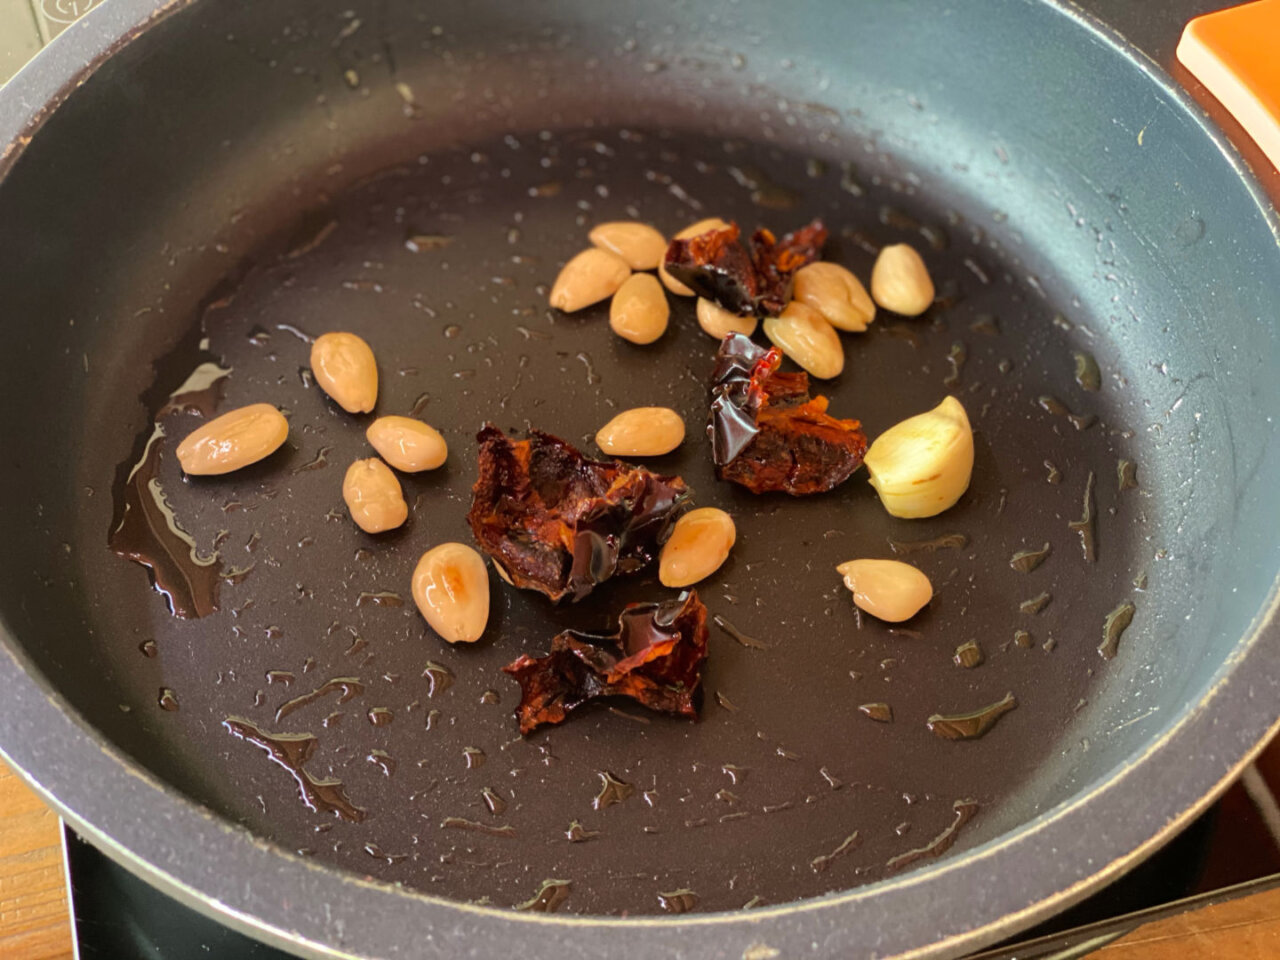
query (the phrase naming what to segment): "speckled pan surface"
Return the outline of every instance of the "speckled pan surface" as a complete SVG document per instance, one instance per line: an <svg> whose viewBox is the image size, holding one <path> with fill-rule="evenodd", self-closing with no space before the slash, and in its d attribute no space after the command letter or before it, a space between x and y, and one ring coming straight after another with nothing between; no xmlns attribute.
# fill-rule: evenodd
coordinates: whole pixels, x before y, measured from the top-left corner
<svg viewBox="0 0 1280 960"><path fill-rule="evenodd" d="M9 408L42 428L13 435L3 477L11 555L20 571L1 596L12 643L116 752L215 816L178 829L187 801L146 789L133 832L99 827L199 896L323 949L428 956L442 944L392 935L364 915L467 931L472 950L511 935L511 919L349 883L360 875L441 897L505 908L530 900L548 878L570 882L557 916L693 912L631 932L657 951L738 956L760 936L833 953L856 941L888 953L1025 922L1194 807L1275 717L1258 692L1274 682L1272 654L1256 637L1275 587L1274 503L1266 491L1277 341L1263 308L1279 285L1272 217L1192 115L1154 80L1067 13L1021 2L962 23L912 4L825 11L861 55L757 8L707 6L708 34L679 29L686 11L592 17L569 5L514 11L248 7L204 3L165 18L106 65L53 116L0 182L1 245L41 225L22 272L0 280L20 361L40 377L2 385ZM905 240L922 249L944 301L918 321L881 317L867 334L845 336L846 374L817 388L874 435L952 392L965 403L978 435L974 485L956 508L929 522L885 515L861 473L835 493L805 500L754 496L714 481L701 429L713 342L698 330L691 301L673 299L671 330L653 347L634 347L610 333L604 304L568 318L545 308L545 289L596 221L638 217L669 233L708 214L785 230L819 214L833 229L826 256L866 277L878 246ZM623 406L674 406L691 427L684 447L653 462L739 521L733 557L698 593L731 630L713 627L701 722L690 725L619 702L521 740L511 716L517 689L499 668L566 627L606 629L626 601L666 597L652 569L559 609L494 579L491 629L474 648L448 648L425 627L407 596L413 562L431 544L464 540L478 426L548 430L591 450L594 431ZM118 491L168 396L201 361L227 368L216 409L265 400L288 410L291 438L280 453L241 474L182 482L171 448L199 417L166 415L156 476L182 526L224 565L216 613L174 620L142 570L106 550ZM380 360L379 414L419 414L446 435L451 459L441 471L403 478L412 518L402 533L360 534L341 509L341 472L368 449L365 418L343 413L309 382L307 337L339 328L365 336ZM933 578L938 598L902 631L856 617L834 564L940 536L948 546L910 555ZM25 681L3 728L3 746L87 823L101 826L124 797L104 770L100 793L65 769L92 739L18 736L38 714ZM228 716L317 739L305 770L343 783L348 818L307 810L291 775L223 726ZM930 41L960 29L974 49L1012 49L1044 30L1062 39L1043 63L1009 62L1027 82L976 76ZM1238 711L1193 771L1149 757L1142 789L1117 770L1169 734ZM281 884L219 889L219 823L236 823L274 844L242 855L271 860ZM1019 704L978 741L949 742L928 731L926 717L992 705L1011 692ZM1031 80L1096 85L1049 117L1032 114ZM1098 656L1106 613L1128 600L1138 611L1114 661ZM522 926L537 952L558 928L583 955L614 926ZM1090 562L1076 530L1090 485L1098 554ZM963 819L946 861L910 856ZM1252 698L1220 670L1253 656ZM1076 353L1097 358L1100 390L1076 380ZM1024 573L1010 559L1048 542L1048 559ZM1137 463L1137 488L1120 490L1119 461ZM979 644L982 664L957 666L957 647ZM599 801L604 774L626 786Z"/></svg>

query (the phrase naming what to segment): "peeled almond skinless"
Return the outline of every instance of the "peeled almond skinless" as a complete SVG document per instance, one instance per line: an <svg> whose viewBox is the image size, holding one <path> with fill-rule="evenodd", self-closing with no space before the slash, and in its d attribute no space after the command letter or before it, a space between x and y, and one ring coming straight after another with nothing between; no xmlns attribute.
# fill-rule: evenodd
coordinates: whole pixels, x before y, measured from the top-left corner
<svg viewBox="0 0 1280 960"><path fill-rule="evenodd" d="M853 332L864 332L875 317L875 304L863 285L853 273L839 264L820 261L803 266L794 276L793 297L818 311L830 323L838 329Z"/></svg>
<svg viewBox="0 0 1280 960"><path fill-rule="evenodd" d="M718 508L704 507L690 511L679 518L660 554L659 579L664 586L675 588L685 587L705 579L722 566L736 541L736 527L730 515Z"/></svg>
<svg viewBox="0 0 1280 960"><path fill-rule="evenodd" d="M615 221L599 224L591 230L588 236L594 246L608 251L622 258L633 271L653 270L661 265L668 243L660 232L651 226L636 221Z"/></svg>
<svg viewBox="0 0 1280 960"><path fill-rule="evenodd" d="M557 276L549 295L550 306L571 313L607 299L615 294L631 274L631 269L623 259L611 252L593 247L580 252L568 261Z"/></svg>
<svg viewBox="0 0 1280 960"><path fill-rule="evenodd" d="M487 625L490 609L490 597L487 567L479 552L464 544L452 542L438 545L422 555L413 573L411 591L417 606L431 628L449 643L471 643L481 638Z"/></svg>
<svg viewBox="0 0 1280 960"><path fill-rule="evenodd" d="M855 605L865 612L887 622L900 622L910 619L932 599L932 586L927 576L913 565L894 560L858 559L839 564L835 569L842 575L846 587L852 592Z"/></svg>
<svg viewBox="0 0 1280 960"><path fill-rule="evenodd" d="M836 377L843 371L844 363L843 347L834 327L817 311L805 304L792 301L779 316L764 319L763 328L766 337L788 357L817 379L830 379Z"/></svg>

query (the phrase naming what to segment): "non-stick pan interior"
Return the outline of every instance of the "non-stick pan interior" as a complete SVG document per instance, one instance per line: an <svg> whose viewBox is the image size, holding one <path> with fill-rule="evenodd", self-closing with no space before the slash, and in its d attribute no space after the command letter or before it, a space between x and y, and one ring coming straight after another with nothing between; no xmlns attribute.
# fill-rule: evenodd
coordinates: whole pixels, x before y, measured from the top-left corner
<svg viewBox="0 0 1280 960"><path fill-rule="evenodd" d="M0 253L23 268L0 277L9 359L20 371L0 384L12 420L1 477L11 572L1 587L5 622L25 653L96 730L146 768L220 814L315 860L448 896L515 906L553 877L573 884L562 911L635 913L775 903L874 881L1001 836L1104 778L1195 704L1256 617L1274 583L1276 510L1263 479L1274 466L1276 334L1265 305L1278 288L1275 243L1229 164L1138 70L1052 8L1019 3L947 16L923 3L778 10L760 3L652 10L649 6L344 4L197 4L156 25L70 96L0 184ZM947 515L914 523L887 518L863 478L816 499L755 498L714 481L700 430L712 342L695 327L691 301L675 302L671 332L654 348L632 348L609 333L603 306L569 318L545 309L546 286L595 221L639 217L669 232L709 214L785 230L819 214L834 229L827 255L866 277L878 246L904 240L924 251L943 300L919 321L883 316L865 336L846 338L847 372L825 389L837 414L862 418L870 435L954 392L978 429L978 461L971 493ZM739 518L733 560L698 590L712 611L761 647L714 628L701 723L668 720L619 703L521 741L510 714L517 690L498 668L566 626L603 629L626 601L662 595L651 573L606 585L581 605L557 608L498 583L491 631L474 649L447 648L423 625L407 596L412 562L430 544L469 537L463 518L475 472L473 433L487 419L513 432L536 426L582 444L621 406L675 405L691 426L689 443L657 464ZM141 570L107 551L120 487L167 396L204 360L229 368L219 409L265 399L290 411L289 447L261 466L225 479L183 483L171 447L198 417L170 415L157 476L182 526L225 565L218 612L177 621ZM447 435L450 465L405 483L413 518L403 533L369 539L341 511L341 471L366 450L363 421L340 412L308 382L306 337L335 328L365 335L381 361L380 413L419 413ZM833 564L955 534L965 542L911 555L939 587L934 606L904 631L856 617ZM227 716L318 738L309 773L339 780L357 815L307 810L290 775L222 726ZM987 706L1012 692L1019 705L979 741L950 743L929 732L926 717ZM1106 614L1127 601L1138 611L1113 661L1098 655ZM337 690L276 720L280 705L340 677L358 680L342 704ZM1077 533L1091 488L1097 559L1087 559ZM1049 558L1028 574L1009 561L1048 542ZM1077 353L1097 359L1100 390L1076 378ZM967 669L952 659L971 640L985 661ZM1120 461L1135 464L1137 486L1121 490ZM892 707L890 724L858 710L876 702Z"/></svg>

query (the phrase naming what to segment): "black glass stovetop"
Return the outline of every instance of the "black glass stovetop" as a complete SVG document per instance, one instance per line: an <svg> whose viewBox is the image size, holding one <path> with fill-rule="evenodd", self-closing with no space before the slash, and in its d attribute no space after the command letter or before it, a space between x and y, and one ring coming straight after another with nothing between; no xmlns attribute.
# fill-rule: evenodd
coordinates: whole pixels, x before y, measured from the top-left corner
<svg viewBox="0 0 1280 960"><path fill-rule="evenodd" d="M1208 868L1215 845L1225 844L1223 817L1238 815L1218 804L1147 861L1114 884L1014 940L975 955L967 960L1070 960L1081 957L1149 921L1274 886L1280 886L1280 874L1258 875L1219 889L1205 890L1205 882L1214 871ZM290 955L251 939L175 901L140 880L67 829L66 846L79 960L286 960ZM1260 857L1253 873L1265 872L1268 861ZM1250 875L1246 864L1232 879Z"/></svg>

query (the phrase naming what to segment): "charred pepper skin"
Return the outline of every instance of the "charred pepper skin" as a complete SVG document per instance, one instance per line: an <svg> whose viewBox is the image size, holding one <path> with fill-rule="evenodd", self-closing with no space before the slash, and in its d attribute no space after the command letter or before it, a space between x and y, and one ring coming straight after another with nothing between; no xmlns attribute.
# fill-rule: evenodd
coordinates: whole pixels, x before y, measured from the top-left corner
<svg viewBox="0 0 1280 960"><path fill-rule="evenodd" d="M708 428L717 477L740 484L755 493L784 492L798 497L829 491L847 480L862 464L868 441L857 420L839 420L826 413L828 402L825 396L810 397L807 374L778 372L783 354L776 348L766 350L740 334L730 334L721 344L711 378L712 400Z"/></svg>

